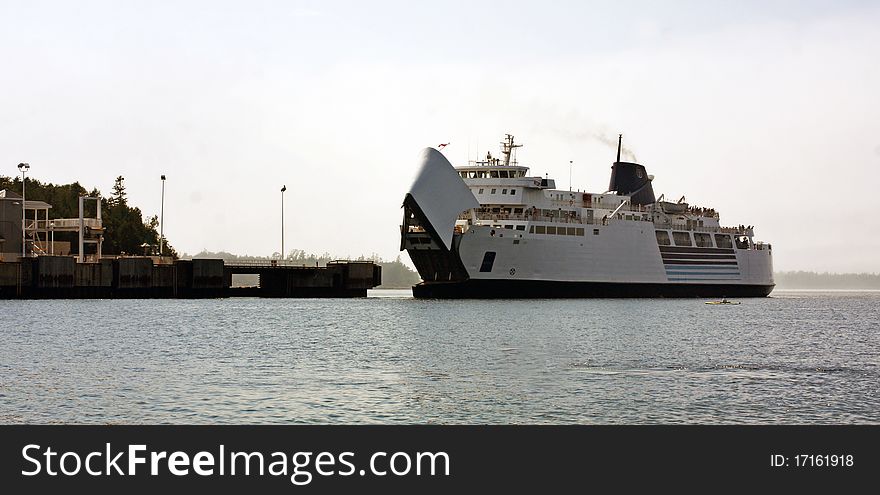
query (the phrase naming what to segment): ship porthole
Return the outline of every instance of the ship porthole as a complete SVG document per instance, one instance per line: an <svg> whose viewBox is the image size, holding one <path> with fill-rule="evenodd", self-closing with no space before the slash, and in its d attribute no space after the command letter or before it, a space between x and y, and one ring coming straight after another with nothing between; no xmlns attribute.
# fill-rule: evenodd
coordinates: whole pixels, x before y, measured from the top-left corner
<svg viewBox="0 0 880 495"><path fill-rule="evenodd" d="M515 275L516 271L516 269L515 268L511 268L509 271L509 272L511 276Z"/></svg>

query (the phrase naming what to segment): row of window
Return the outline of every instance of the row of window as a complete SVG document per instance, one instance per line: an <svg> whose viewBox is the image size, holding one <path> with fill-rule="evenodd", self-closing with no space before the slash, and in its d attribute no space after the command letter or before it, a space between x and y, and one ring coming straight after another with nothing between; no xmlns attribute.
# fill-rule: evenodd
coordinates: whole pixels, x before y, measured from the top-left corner
<svg viewBox="0 0 880 495"><path fill-rule="evenodd" d="M525 170L480 170L476 171L459 171L460 177L473 179L476 178L516 178L525 177Z"/></svg>
<svg viewBox="0 0 880 495"><path fill-rule="evenodd" d="M536 234L558 235L581 236L585 236L585 229L582 227L571 227L534 225L529 227L529 233ZM594 229L594 235L598 235L598 229Z"/></svg>
<svg viewBox="0 0 880 495"><path fill-rule="evenodd" d="M672 231L672 240L675 246L698 247L705 247L732 248L733 244L730 235L722 234L714 234L715 245L712 241L713 235L706 233L693 233L693 241L690 232L678 231ZM668 232L663 230L656 230L656 238L659 246L670 246L672 243Z"/></svg>
<svg viewBox="0 0 880 495"><path fill-rule="evenodd" d="M509 195L514 195L517 189L513 188L509 190ZM508 189L502 189L501 195L507 195L508 193ZM493 188L492 187L490 194L494 195L497 193L497 189ZM484 192L484 188L480 188L478 191L478 194L483 194Z"/></svg>

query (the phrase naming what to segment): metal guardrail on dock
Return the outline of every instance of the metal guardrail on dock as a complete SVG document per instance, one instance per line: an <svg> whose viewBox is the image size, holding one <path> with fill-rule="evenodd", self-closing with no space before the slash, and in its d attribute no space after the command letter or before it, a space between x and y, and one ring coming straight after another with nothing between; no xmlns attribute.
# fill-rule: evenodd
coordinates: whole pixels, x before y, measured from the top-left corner
<svg viewBox="0 0 880 495"><path fill-rule="evenodd" d="M267 268L284 267L314 267L314 265L307 265L301 262L297 262L289 260L230 260L224 262L225 266L234 268L239 267Z"/></svg>

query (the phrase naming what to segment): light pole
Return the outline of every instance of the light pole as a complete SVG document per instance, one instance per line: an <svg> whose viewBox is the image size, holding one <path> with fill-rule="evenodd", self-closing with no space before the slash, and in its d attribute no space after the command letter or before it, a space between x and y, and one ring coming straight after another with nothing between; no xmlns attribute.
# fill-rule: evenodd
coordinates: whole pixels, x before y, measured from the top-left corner
<svg viewBox="0 0 880 495"><path fill-rule="evenodd" d="M164 241L164 192L166 176L162 173L161 178L162 183L161 194L160 221L160 233L159 246L160 248L159 253L161 257L163 255Z"/></svg>
<svg viewBox="0 0 880 495"><path fill-rule="evenodd" d="M283 185L280 191L281 191L281 254L280 258L283 260L285 255L284 252L284 193L286 190L286 185Z"/></svg>
<svg viewBox="0 0 880 495"><path fill-rule="evenodd" d="M569 187L570 193L572 190L572 169L573 161L571 160L569 161L570 167L570 172L569 177L570 189Z"/></svg>
<svg viewBox="0 0 880 495"><path fill-rule="evenodd" d="M31 166L27 163L19 163L18 168L22 174L22 257L24 258L26 255L26 212L25 181L25 175Z"/></svg>

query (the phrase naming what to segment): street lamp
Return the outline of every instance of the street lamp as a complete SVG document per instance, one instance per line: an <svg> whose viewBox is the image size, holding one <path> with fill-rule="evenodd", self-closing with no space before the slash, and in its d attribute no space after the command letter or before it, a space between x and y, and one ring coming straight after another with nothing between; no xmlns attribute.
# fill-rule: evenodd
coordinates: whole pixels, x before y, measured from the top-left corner
<svg viewBox="0 0 880 495"><path fill-rule="evenodd" d="M286 185L283 185L280 191L281 191L281 259L283 260L285 255L284 246L284 193L286 190Z"/></svg>
<svg viewBox="0 0 880 495"><path fill-rule="evenodd" d="M162 185L160 215L160 232L159 253L161 257L163 255L164 241L164 193L166 176L163 173L161 176Z"/></svg>
<svg viewBox="0 0 880 495"><path fill-rule="evenodd" d="M27 163L19 163L18 168L22 174L22 257L24 258L26 255L26 213L25 182L25 175L31 166Z"/></svg>

